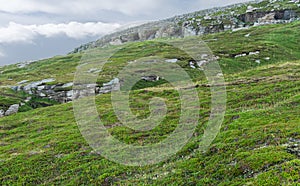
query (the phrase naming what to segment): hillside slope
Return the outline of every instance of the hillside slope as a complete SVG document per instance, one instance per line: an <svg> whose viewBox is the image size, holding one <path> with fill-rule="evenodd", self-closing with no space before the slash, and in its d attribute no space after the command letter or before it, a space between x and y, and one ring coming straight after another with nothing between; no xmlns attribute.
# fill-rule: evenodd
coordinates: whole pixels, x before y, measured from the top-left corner
<svg viewBox="0 0 300 186"><path fill-rule="evenodd" d="M300 58L299 37L300 23L296 21L288 24L268 25L233 32L231 31L182 39L201 39L207 42L214 55L219 57L218 61L224 73L227 87L227 109L225 119L220 132L207 152L203 153L198 150L199 141L203 134L203 126L208 122L210 111L210 89L201 69L191 67L189 57L163 44L164 39L125 44L125 49L118 52L99 74L98 87L113 79L119 70L138 57L157 55L170 59L178 59L177 63L185 69L197 85L201 107L199 125L189 143L179 152L168 160L157 165L138 167L123 166L109 161L93 151L82 136L75 121L72 104L70 103L56 105L44 108L30 109L0 119L0 181L2 185L38 184L51 185L55 184L72 185L100 184L105 185L143 185L147 184L160 185L172 184L181 185L298 185L300 178L299 144L300 140L299 114L300 110ZM180 110L178 94L165 82L141 82L131 94L131 108L136 115L142 118L150 115L148 105L151 98L158 96L166 99L169 110L166 118L158 127L146 132L136 132L120 124L112 108L110 94L98 95L96 99L97 109L109 132L116 138L128 144L143 145L155 143L167 137L177 125ZM72 54L68 56L56 57L23 66L19 64L1 67L0 82L4 92L1 96L0 102L5 109L11 104L22 103L30 94L22 92L16 96L9 87L25 80L29 83L51 78L55 79L40 86L59 86L72 82L76 68L80 61L81 54ZM70 91L59 89L58 92Z"/></svg>
<svg viewBox="0 0 300 186"><path fill-rule="evenodd" d="M128 167L113 163L94 153L82 137L78 129L73 115L72 104L65 104L34 110L0 119L1 156L0 161L1 169L0 173L1 183L9 185L14 184L94 184L153 184L160 185L165 184L192 185L196 184L205 185L244 185L257 185L261 184L272 185L286 184L295 185L299 182L299 174L300 168L299 151L293 146L299 144L300 123L299 114L300 68L298 60L265 67L258 67L240 74L233 74L228 77L233 80L228 81L228 107L225 120L220 133L207 152L203 153L197 151L197 144L202 135L202 124L208 120L209 112L209 88L198 87L201 98L201 120L193 138L183 149L169 160L158 165L142 167ZM158 127L151 131L143 133L137 133L125 127L116 125L118 122L111 105L109 95L100 95L97 99L98 110L108 129L116 138L130 144L149 144L166 137L176 124L177 108L173 108L164 122ZM162 87L145 92L138 90L132 93L132 107L138 115L143 116L148 115L139 109L141 107L145 109L151 96L156 95L170 100L169 105L176 105L176 95L174 91ZM264 79L255 83L250 81L264 76ZM237 78L239 83L234 83Z"/></svg>

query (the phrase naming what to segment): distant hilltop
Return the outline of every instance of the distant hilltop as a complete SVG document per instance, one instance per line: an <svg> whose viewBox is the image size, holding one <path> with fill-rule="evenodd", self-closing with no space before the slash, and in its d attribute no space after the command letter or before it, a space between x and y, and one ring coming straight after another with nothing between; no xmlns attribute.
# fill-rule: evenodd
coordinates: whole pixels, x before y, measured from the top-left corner
<svg viewBox="0 0 300 186"><path fill-rule="evenodd" d="M236 4L228 6L203 10L192 13L177 16L164 20L152 22L120 31L106 36L96 41L80 46L70 53L77 53L88 49L89 48L102 47L108 45L119 45L128 42L151 40L158 38L174 38L215 33L232 30L233 31L250 27L269 24L276 24L289 23L300 19L300 4L299 0L275 0L263 1L253 1L252 2Z"/></svg>

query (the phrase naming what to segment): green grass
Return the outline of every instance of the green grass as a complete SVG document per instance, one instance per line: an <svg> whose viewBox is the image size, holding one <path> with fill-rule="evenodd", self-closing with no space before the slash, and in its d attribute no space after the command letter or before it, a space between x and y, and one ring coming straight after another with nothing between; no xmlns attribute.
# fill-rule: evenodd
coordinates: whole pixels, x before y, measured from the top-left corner
<svg viewBox="0 0 300 186"><path fill-rule="evenodd" d="M226 117L220 133L207 152L203 154L197 151L197 145L202 133L202 124L207 122L210 107L206 104L209 100L209 88L199 88L199 95L201 95L201 120L193 138L179 153L171 157L171 159L158 165L142 167L129 167L118 165L103 158L99 155L93 154L91 149L82 137L78 129L73 115L72 104L65 104L39 109L0 119L1 155L1 183L6 184L26 183L31 184L121 184L125 185L132 184L174 184L233 185L248 184L252 185L261 184L295 184L299 178L299 160L295 155L289 154L283 144L287 143L289 138L299 138L299 119L298 114L300 110L299 103L299 81L276 78L271 84L269 78L258 83L234 85L228 85L228 107ZM131 107L134 113L145 118L149 113L147 106L149 98L156 96L167 98L169 111L166 120L154 130L143 133L138 133L121 126L116 125L118 122L111 105L109 95L104 95L97 98L98 111L109 131L118 139L130 144L144 144L155 143L165 138L177 125L177 119L180 109L176 107L178 101L175 91L162 88L145 91L137 90L131 93ZM277 75L285 75L286 70L291 71L299 70L299 61L292 63L282 63L268 67L254 69L239 75L235 74L231 78L251 79L261 76L273 78L273 73ZM270 92L274 90L280 91L276 93ZM278 178L270 176L278 174Z"/></svg>

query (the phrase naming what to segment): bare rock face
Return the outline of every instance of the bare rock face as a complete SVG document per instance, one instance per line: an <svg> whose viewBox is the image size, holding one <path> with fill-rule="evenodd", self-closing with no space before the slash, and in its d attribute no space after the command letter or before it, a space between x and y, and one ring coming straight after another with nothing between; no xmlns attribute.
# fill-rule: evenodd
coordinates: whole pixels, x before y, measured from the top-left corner
<svg viewBox="0 0 300 186"><path fill-rule="evenodd" d="M8 115L16 114L18 112L19 108L19 104L13 104L15 105L11 105L7 111L5 112L5 116L10 116Z"/></svg>

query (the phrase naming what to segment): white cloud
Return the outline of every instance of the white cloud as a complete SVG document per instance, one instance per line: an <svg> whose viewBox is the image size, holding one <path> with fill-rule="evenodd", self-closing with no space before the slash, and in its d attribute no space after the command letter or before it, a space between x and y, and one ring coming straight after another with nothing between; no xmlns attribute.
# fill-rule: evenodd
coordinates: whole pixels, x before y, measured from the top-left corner
<svg viewBox="0 0 300 186"><path fill-rule="evenodd" d="M86 1L78 0L54 0L50 1L42 0L15 0L11 1L7 1L0 6L0 11L12 13L24 13L41 12L55 14L71 14L69 13L78 14L88 14L93 11L95 12L103 10L116 11L121 12L128 15L136 15L142 13L149 13L153 10L157 8L162 4L162 0L108 0L110 1L104 0L84 0Z"/></svg>
<svg viewBox="0 0 300 186"><path fill-rule="evenodd" d="M60 35L64 35L70 38L79 39L85 38L91 36L101 36L109 33L121 27L121 25L112 23L93 22L83 23L76 22L72 22L65 24L55 24L33 25L28 25L18 24L11 21L8 26L0 28L0 43L4 43L27 42L33 42L34 38L38 36L50 37L54 37Z"/></svg>

